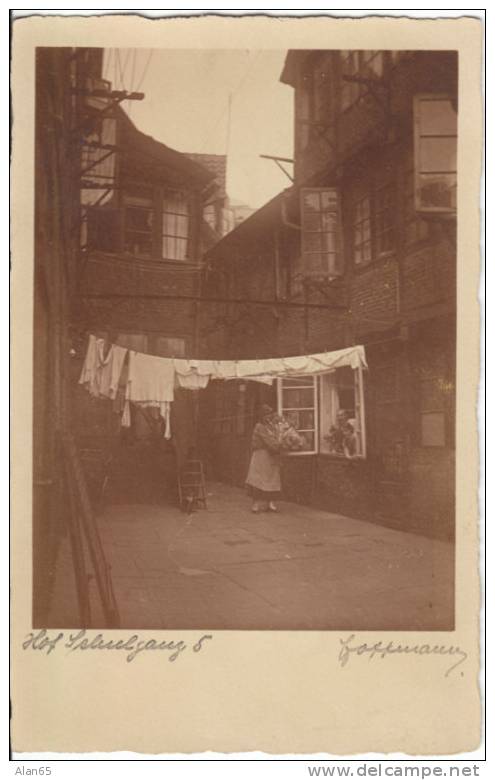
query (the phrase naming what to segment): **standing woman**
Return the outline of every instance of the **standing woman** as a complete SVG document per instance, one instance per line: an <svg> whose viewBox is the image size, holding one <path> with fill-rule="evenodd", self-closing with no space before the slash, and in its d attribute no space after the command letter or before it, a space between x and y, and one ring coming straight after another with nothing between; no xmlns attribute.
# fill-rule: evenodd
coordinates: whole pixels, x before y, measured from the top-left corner
<svg viewBox="0 0 495 780"><path fill-rule="evenodd" d="M252 512L256 513L260 512L260 503L263 503L266 511L278 512L275 499L279 497L281 488L280 471L280 460L281 444L275 414L272 408L267 405L262 405L260 419L254 429L252 439L252 454L246 482L253 499Z"/></svg>

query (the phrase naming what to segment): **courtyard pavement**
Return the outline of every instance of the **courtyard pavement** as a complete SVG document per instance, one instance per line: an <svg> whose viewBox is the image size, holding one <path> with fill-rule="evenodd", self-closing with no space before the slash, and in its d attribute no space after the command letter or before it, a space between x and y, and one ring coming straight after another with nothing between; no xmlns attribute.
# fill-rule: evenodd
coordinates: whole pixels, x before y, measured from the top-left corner
<svg viewBox="0 0 495 780"><path fill-rule="evenodd" d="M173 506L113 504L98 516L98 524L109 563L123 628L129 629L418 630L448 630L454 628L454 543L440 541L300 505L281 502L279 514L250 512L250 503L243 490L220 484L209 485L208 508L186 515ZM65 539L60 550L49 626L62 628L75 627L78 622L69 540ZM93 628L106 627L101 615L96 608Z"/></svg>

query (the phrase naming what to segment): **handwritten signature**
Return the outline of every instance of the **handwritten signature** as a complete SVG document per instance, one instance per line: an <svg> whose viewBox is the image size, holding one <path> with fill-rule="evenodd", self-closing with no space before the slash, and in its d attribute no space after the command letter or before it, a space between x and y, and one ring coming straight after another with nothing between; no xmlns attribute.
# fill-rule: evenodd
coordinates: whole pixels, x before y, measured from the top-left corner
<svg viewBox="0 0 495 780"><path fill-rule="evenodd" d="M380 641L370 644L364 642L356 643L356 634L351 634L345 639L340 639L341 645L338 658L341 667L345 667L352 655L361 656L366 655L369 661L377 657L383 659L388 656L396 654L407 654L423 656L428 655L439 655L458 659L444 671L444 676L448 677L453 670L457 668L466 661L468 654L458 646L451 645L413 644L401 644L391 640L387 643Z"/></svg>

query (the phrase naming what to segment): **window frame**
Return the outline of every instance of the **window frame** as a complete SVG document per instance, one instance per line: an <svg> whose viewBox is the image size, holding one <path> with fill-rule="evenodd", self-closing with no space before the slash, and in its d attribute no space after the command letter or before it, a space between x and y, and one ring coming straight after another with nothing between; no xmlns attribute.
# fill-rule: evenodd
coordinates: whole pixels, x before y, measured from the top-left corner
<svg viewBox="0 0 495 780"><path fill-rule="evenodd" d="M196 213L194 195L191 190L163 185L156 186L130 180L124 184L120 208L122 213L121 238L123 251L140 260L152 260L166 264L186 264L195 262L196 240L195 217ZM150 230L145 232L128 225L126 211L133 208L145 210L151 213L152 217ZM151 240L151 254L138 254L126 249L126 235L129 233L149 235ZM187 236L165 233L164 214L183 217L187 220ZM186 241L186 251L184 258L176 258L165 256L163 249L163 241L168 238L179 242ZM181 195L188 210L183 213L163 210L167 200L167 193ZM132 193L145 187L150 189L150 197L146 198Z"/></svg>
<svg viewBox="0 0 495 780"><path fill-rule="evenodd" d="M414 152L413 162L414 168L414 201L416 212L425 215L429 214L440 215L447 217L454 217L457 213L457 191L458 169L458 117L456 124L456 134L454 135L448 133L442 134L427 134L421 132L420 104L427 101L432 102L452 102L452 95L445 93L421 93L414 95L413 101L413 118ZM421 138L456 138L456 166L455 171L449 171L435 172L441 175L447 176L451 175L455 176L456 188L456 207L450 208L443 206L425 206L421 204L420 187L420 178L423 173L436 174L433 172L422 172L420 168Z"/></svg>
<svg viewBox="0 0 495 780"><path fill-rule="evenodd" d="M311 278L324 278L334 280L342 277L345 272L345 264L343 252L342 219L342 206L340 189L332 187L301 187L299 192L300 202L301 244L301 262L304 276ZM307 216L304 203L307 194L318 194L320 207L316 213L320 217L321 229L317 230L309 230L304 223ZM321 236L334 235L334 251L322 249L313 251L305 248L306 237L311 234ZM327 256L328 266L327 271L319 273L307 271L307 259L309 255ZM326 192L335 198L335 211L322 209L322 196ZM324 213L334 214L335 230L324 230L322 220ZM334 259L334 269L332 273L329 263L332 255Z"/></svg>
<svg viewBox="0 0 495 780"><path fill-rule="evenodd" d="M397 182L392 176L380 180L376 174L356 193L350 198L350 217L348 222L350 239L349 246L352 253L352 264L354 268L361 269L367 267L383 258L389 257L397 252L398 228ZM356 227L365 224L365 219L357 220L357 206L367 200L369 201L369 238L356 245ZM370 248L370 257L366 262L356 260L356 249L368 244ZM378 209L379 193L390 190L390 205L388 209ZM379 248L379 237L391 232L391 248ZM390 212L390 223L387 230L379 229L379 217Z"/></svg>
<svg viewBox="0 0 495 780"><path fill-rule="evenodd" d="M278 414L283 415L286 408L283 404L283 379L313 379L314 404L313 408L314 416L314 446L312 450L298 451L284 453L291 457L301 457L318 455L343 461L366 460L368 456L366 434L366 415L364 389L364 373L361 365L351 371L353 371L355 399L355 405L358 410L359 428L361 447L361 452L349 458L335 453L323 451L321 447L321 416L322 392L321 383L328 377L332 375L335 371L329 371L319 374L282 377L277 379L277 408ZM304 389L311 386L303 385Z"/></svg>

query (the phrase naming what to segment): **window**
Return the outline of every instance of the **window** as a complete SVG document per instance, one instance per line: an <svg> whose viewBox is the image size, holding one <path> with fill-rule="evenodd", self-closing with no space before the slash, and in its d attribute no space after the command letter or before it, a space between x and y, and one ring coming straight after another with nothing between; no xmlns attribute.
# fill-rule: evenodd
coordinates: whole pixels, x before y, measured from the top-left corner
<svg viewBox="0 0 495 780"><path fill-rule="evenodd" d="M428 239L429 235L429 229L428 222L420 217L415 207L415 183L414 170L412 167L405 172L404 199L404 237L406 246L410 246L418 242Z"/></svg>
<svg viewBox="0 0 495 780"><path fill-rule="evenodd" d="M357 51L342 50L340 53L341 61L341 74L342 78L341 87L341 109L345 110L359 100L359 98L367 92L367 85L358 81L351 80L357 78L367 79L378 79L383 75L384 63L384 52L375 50Z"/></svg>
<svg viewBox="0 0 495 780"><path fill-rule="evenodd" d="M340 211L338 194L336 190L322 189L305 189L301 190L302 253L304 275L325 278L333 278L342 274L342 255L340 247Z"/></svg>
<svg viewBox="0 0 495 780"><path fill-rule="evenodd" d="M369 196L366 196L356 201L354 211L353 235L354 257L355 264L364 265L371 261L371 209Z"/></svg>
<svg viewBox="0 0 495 780"><path fill-rule="evenodd" d="M279 413L285 417L301 435L305 443L304 448L297 454L308 454L317 452L317 378L313 376L284 378L279 379L279 395L278 399Z"/></svg>
<svg viewBox="0 0 495 780"><path fill-rule="evenodd" d="M415 143L415 187L416 209L423 212L454 213L456 208L457 152L457 114L452 101L449 97L436 95L417 96L414 100Z"/></svg>
<svg viewBox="0 0 495 780"><path fill-rule="evenodd" d="M362 370L348 367L340 367L329 373L318 376L293 377L278 379L278 411L286 417L303 437L306 445L303 450L292 454L296 455L322 453L330 454L339 457L365 457L366 453L364 421L364 403Z"/></svg>
<svg viewBox="0 0 495 780"><path fill-rule="evenodd" d="M166 191L163 196L162 209L162 256L164 259L179 260L183 260L189 257L189 205L187 197L184 193L180 192Z"/></svg>
<svg viewBox="0 0 495 780"><path fill-rule="evenodd" d="M357 197L354 203L352 230L352 241L354 262L358 265L365 266L375 258L393 250L395 245L395 189L391 183L383 183L368 192Z"/></svg>
<svg viewBox="0 0 495 780"><path fill-rule="evenodd" d="M344 366L320 377L320 451L326 453L342 457L362 457L366 456L364 422L364 402L362 376L362 370Z"/></svg>
<svg viewBox="0 0 495 780"><path fill-rule="evenodd" d="M149 188L134 188L124 195L124 243L125 251L137 256L149 258L153 255L154 213L153 202L153 191Z"/></svg>

